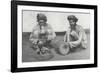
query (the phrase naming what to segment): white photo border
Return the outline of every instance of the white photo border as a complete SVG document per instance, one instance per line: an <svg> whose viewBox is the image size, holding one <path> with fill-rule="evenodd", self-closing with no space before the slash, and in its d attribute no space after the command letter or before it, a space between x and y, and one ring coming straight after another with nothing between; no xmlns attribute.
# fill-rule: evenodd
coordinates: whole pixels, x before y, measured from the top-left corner
<svg viewBox="0 0 100 73"><path fill-rule="evenodd" d="M73 65L88 64L94 64L94 9L84 9L70 8L63 8L53 7L49 7L35 6L30 6L18 5L17 12L17 16L18 16L17 20L18 24L16 25L18 25L17 30L18 33L17 38L18 39L17 42L18 46L16 47L18 47L17 52L17 64L18 68L22 68L33 67L40 67L53 66L68 65ZM34 10L49 11L55 11L70 12L83 12L90 13L91 14L91 18L90 31L90 59L86 60L72 60L68 61L70 60L66 61L49 61L45 62L47 61L43 62L26 62L22 63L22 10Z"/></svg>

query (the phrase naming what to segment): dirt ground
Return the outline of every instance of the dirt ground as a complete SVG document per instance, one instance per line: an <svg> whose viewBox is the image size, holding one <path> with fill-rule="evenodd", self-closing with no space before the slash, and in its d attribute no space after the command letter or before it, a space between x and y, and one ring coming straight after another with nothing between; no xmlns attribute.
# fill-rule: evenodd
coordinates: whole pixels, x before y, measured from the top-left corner
<svg viewBox="0 0 100 73"><path fill-rule="evenodd" d="M87 49L78 50L74 52L72 52L67 55L63 56L57 53L53 50L52 51L52 52L54 56L54 57L47 61L54 61L58 60L56 61L61 60L83 60L91 58L90 57L90 35L91 34L87 33L88 43L87 45ZM31 47L31 42L29 41L29 37L30 33L23 33L22 36L22 62L35 62L40 61L35 58L36 56L34 52L35 52ZM65 35L58 35L57 38L59 40L63 40L63 36Z"/></svg>

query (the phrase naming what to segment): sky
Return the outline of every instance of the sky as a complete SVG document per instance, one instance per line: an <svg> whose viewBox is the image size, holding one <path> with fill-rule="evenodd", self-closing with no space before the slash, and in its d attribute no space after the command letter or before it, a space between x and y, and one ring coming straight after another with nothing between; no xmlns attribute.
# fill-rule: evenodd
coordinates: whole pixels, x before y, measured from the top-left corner
<svg viewBox="0 0 100 73"><path fill-rule="evenodd" d="M90 22L91 18L90 20L91 16L90 18L91 15L88 13L80 13L76 12L78 13L68 12L49 12L45 11L47 12L41 11L37 11L27 10L23 10L22 13L22 23L23 27L21 28L23 28L23 32L31 32L34 27L37 23L37 18L36 17L38 13L42 13L46 15L47 17L47 23L51 25L54 31L57 32L66 31L69 25L69 23L67 19L68 16L71 15L75 15L78 19L78 20L77 24L80 25L85 29L89 29L90 28L90 24L91 20Z"/></svg>

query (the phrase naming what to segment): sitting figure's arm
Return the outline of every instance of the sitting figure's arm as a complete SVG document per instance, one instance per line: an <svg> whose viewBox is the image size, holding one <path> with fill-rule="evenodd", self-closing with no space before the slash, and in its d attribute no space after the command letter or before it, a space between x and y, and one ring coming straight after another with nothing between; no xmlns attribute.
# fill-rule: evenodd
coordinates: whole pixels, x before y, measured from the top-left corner
<svg viewBox="0 0 100 73"><path fill-rule="evenodd" d="M39 37L38 32L38 30L37 30L34 28L30 35L29 40L34 44L36 44L38 41L38 35Z"/></svg>
<svg viewBox="0 0 100 73"><path fill-rule="evenodd" d="M49 29L47 31L48 37L47 35L47 40L53 40L56 36L56 35L52 28L49 26Z"/></svg>
<svg viewBox="0 0 100 73"><path fill-rule="evenodd" d="M67 43L70 41L69 34L70 34L69 30L67 31L66 32L64 38L64 42L68 42Z"/></svg>
<svg viewBox="0 0 100 73"><path fill-rule="evenodd" d="M71 48L77 47L77 46L81 44L82 40L82 30L81 32L80 30L79 35L77 35L77 40L75 41L70 41L69 44Z"/></svg>

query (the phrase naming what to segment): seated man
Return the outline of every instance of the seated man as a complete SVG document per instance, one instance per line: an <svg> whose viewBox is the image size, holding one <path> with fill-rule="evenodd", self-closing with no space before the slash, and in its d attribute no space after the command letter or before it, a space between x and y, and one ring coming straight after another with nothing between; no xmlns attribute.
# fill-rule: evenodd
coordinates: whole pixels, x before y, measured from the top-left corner
<svg viewBox="0 0 100 73"><path fill-rule="evenodd" d="M41 48L44 46L45 46L51 43L51 42L56 36L55 32L53 30L49 24L47 22L47 18L44 14L40 13L38 14L37 15L37 20L38 24L34 27L29 39L33 44L34 46L34 44L38 44L38 47ZM42 51L42 49L39 50Z"/></svg>
<svg viewBox="0 0 100 73"><path fill-rule="evenodd" d="M67 42L70 49L73 50L76 48L80 47L81 48L87 48L87 39L86 34L84 30L81 26L76 24L76 22L79 20L73 15L69 15L67 19L68 19L70 26L67 31L64 37L64 41Z"/></svg>

